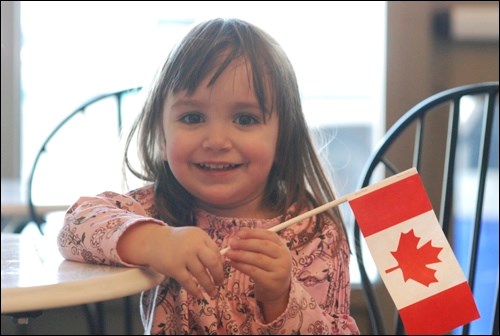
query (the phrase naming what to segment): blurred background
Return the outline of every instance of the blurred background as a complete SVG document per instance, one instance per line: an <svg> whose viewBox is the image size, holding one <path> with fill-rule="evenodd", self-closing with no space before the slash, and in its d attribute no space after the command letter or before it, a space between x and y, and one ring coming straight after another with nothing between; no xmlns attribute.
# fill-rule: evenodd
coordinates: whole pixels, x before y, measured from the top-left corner
<svg viewBox="0 0 500 336"><path fill-rule="evenodd" d="M275 37L283 46L296 69L307 119L327 164L338 195L343 195L354 191L366 159L385 131L405 112L421 100L439 91L466 84L499 80L498 1L363 1L309 2L166 1L162 2L108 1L40 1L34 2L2 1L1 108L1 153L2 201L4 197L3 181L17 181L22 195L35 157L43 141L62 119L85 101L99 94L148 84L155 71L176 41L195 23L210 17L235 16L255 23ZM106 189L121 191L122 186L97 172L83 172L90 178L77 182L79 162L72 162L66 175L45 170L43 202L70 203L83 193L95 194ZM2 334L84 334L89 332L79 306L48 311L21 330L7 316L2 316ZM60 150L60 160L50 164L67 165L70 154L82 140L92 151L92 160L112 154L120 155L120 146L103 149L101 134L109 134L109 125L103 120L81 121L77 120ZM498 127L494 127L497 141L491 163L489 207L498 238ZM351 277L353 282L352 311L363 333L370 333L359 288L359 277L353 264ZM109 333L122 333L123 318L121 300L106 302L107 328ZM138 113L140 97L127 106L128 123ZM498 240L492 243L491 262L498 264ZM134 327L141 334L137 298ZM472 134L479 124L473 120L464 120ZM343 209L348 224L353 220L348 208ZM432 199L438 191L431 188L427 191ZM70 181L75 184L74 193L66 187ZM467 191L467 178L464 176L463 189ZM474 164L465 154L464 160ZM440 125L436 125L435 132L440 132ZM121 173L117 165L114 173Z"/></svg>

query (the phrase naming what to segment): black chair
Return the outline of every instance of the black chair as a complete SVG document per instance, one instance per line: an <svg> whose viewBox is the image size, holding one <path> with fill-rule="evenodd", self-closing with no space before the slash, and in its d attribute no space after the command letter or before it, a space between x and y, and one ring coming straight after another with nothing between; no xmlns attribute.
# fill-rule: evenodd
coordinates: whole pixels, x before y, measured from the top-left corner
<svg viewBox="0 0 500 336"><path fill-rule="evenodd" d="M29 208L29 220L20 224L14 231L20 234L27 225L35 224L42 235L46 232L47 214L41 212L39 208L41 202L54 201L53 196L57 197L57 203L71 205L80 196L85 194L93 195L108 189L113 190L119 187L121 180L120 139L122 130L128 114L132 119L138 113L135 99L139 97L141 86L98 95L85 102L64 118L47 136L37 154L31 169L27 185L27 204ZM83 306L88 321L91 334L101 335L105 333L104 316L104 308L102 302L94 305L89 304ZM125 334L133 334L133 330L131 314L131 297L126 297L125 302Z"/></svg>
<svg viewBox="0 0 500 336"><path fill-rule="evenodd" d="M78 162L74 161L82 148L74 148L73 144L77 142L76 137L80 135L80 141L97 135L92 133L92 129L85 129L85 126L79 125L80 121L76 121L76 117L90 112L88 111L95 108L93 119L89 119L90 123L87 123L91 128L93 123L105 124L108 129L112 132L117 132L106 139L96 139L99 146L109 139L118 140L121 135L124 119L124 100L140 91L142 87L135 87L98 95L85 102L66 117L52 130L43 143L36 156L28 178L27 191L27 198L30 220L34 222L43 235L44 216L37 209L36 194L38 191L40 199L46 198L47 189L38 188L36 184L36 178L47 178L40 170L39 165L43 157L50 153L51 145L58 141L63 148L60 152L53 155L53 160L56 154L64 155L63 158L58 158L57 164L60 169L53 165L57 161L49 161L51 165L46 165L50 170L67 171L75 170L77 164L87 170L91 166L97 167L95 162ZM62 202L72 202L76 200L75 196L82 195L83 191L75 189L73 193L64 193L65 198ZM83 133L79 134L72 133L77 129L83 130ZM94 184L102 191L103 185ZM72 187L75 185L69 181L67 187ZM105 172L104 164L98 169ZM72 123L74 124L73 129L67 127ZM87 173L87 177L96 178ZM119 142L112 141L114 145ZM115 113L110 115L110 110ZM66 134L61 136L64 130ZM94 160L91 156L88 160ZM109 103L113 105L102 105ZM44 187L49 186L45 183ZM109 160L105 159L104 163Z"/></svg>
<svg viewBox="0 0 500 336"><path fill-rule="evenodd" d="M440 223L472 289L482 318L453 331L453 333L498 335L498 203L498 132L498 82L487 82L458 87L440 92L420 102L404 114L387 132L369 158L363 170L358 188L361 188L414 166L418 170ZM363 254L366 246L356 220L354 226L354 245L364 293L368 308L372 334L406 334L393 303L379 277L376 281L368 275Z"/></svg>

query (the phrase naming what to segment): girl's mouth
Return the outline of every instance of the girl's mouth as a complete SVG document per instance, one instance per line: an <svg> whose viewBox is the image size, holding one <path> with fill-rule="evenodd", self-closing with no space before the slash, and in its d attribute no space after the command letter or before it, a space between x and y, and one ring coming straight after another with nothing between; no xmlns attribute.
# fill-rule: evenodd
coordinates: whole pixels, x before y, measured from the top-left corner
<svg viewBox="0 0 500 336"><path fill-rule="evenodd" d="M222 171L235 169L241 166L241 164L215 164L201 163L196 165L198 166L198 167L205 170Z"/></svg>

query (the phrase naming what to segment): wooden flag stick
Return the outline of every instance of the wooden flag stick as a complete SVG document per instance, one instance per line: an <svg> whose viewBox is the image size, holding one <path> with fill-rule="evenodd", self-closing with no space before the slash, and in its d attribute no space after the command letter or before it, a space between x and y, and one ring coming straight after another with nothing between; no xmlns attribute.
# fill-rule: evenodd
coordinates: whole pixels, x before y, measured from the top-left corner
<svg viewBox="0 0 500 336"><path fill-rule="evenodd" d="M387 178L373 185L370 185L327 203L301 214L284 222L272 227L267 230L277 232L310 217L325 211L335 206L337 206L345 202L382 187L395 182L408 176L416 173L416 168L411 168L402 172ZM220 250L221 255L224 255L229 249L229 247L226 247Z"/></svg>

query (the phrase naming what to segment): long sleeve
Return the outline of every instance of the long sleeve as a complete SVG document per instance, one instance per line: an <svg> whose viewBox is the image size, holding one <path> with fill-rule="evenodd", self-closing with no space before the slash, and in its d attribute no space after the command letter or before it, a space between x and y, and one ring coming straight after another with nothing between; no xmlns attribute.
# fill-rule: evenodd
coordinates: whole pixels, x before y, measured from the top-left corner
<svg viewBox="0 0 500 336"><path fill-rule="evenodd" d="M60 252L66 259L89 263L128 266L134 266L127 264L120 259L116 251L117 241L124 231L131 226L143 222L156 222L160 224L164 223L152 217L153 207L153 190L151 186L147 186L123 195L112 192L105 192L93 197L80 197L67 212L64 219L64 225L58 236L58 243Z"/></svg>

